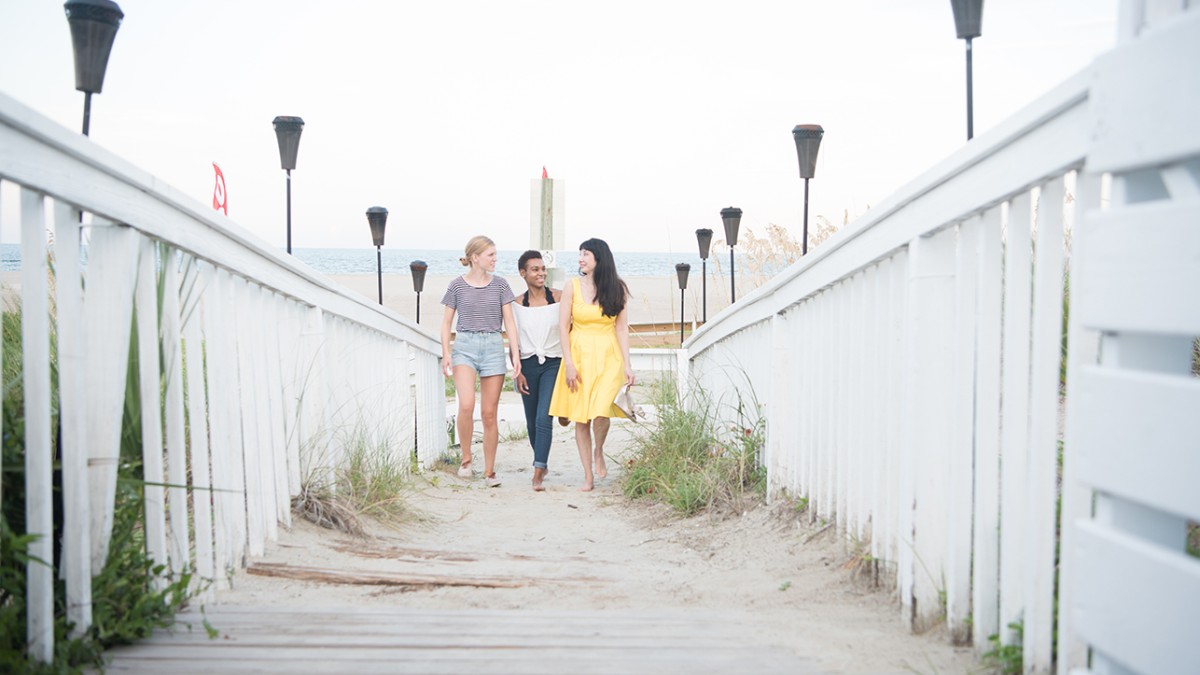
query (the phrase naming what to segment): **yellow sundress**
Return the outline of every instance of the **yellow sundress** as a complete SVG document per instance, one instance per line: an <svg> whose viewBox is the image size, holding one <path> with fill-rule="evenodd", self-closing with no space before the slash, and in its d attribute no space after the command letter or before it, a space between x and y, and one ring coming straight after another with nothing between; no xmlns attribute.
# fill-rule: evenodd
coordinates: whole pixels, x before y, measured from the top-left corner
<svg viewBox="0 0 1200 675"><path fill-rule="evenodd" d="M584 301L580 281L577 277L573 282L572 309L572 329L569 335L569 348L581 382L573 393L566 384L566 364L559 369L548 413L555 417L565 417L576 422L588 422L597 417L622 418L626 417L613 402L619 390L625 383L624 360L616 335L616 317L604 316L600 304L590 304Z"/></svg>

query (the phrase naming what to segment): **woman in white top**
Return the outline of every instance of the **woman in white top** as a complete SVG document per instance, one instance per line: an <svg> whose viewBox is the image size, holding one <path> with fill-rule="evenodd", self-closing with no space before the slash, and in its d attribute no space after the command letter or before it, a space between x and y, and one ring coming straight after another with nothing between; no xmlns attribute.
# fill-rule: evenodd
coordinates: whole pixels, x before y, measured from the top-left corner
<svg viewBox="0 0 1200 675"><path fill-rule="evenodd" d="M525 280L528 290L513 303L519 337L521 368L515 382L518 392L522 394L530 444L534 451L532 487L534 491L544 491L543 481L548 471L548 458L552 437L552 419L548 412L551 398L562 359L562 351L558 327L560 291L546 287L547 270L539 250L528 250L520 256L518 264L521 277Z"/></svg>

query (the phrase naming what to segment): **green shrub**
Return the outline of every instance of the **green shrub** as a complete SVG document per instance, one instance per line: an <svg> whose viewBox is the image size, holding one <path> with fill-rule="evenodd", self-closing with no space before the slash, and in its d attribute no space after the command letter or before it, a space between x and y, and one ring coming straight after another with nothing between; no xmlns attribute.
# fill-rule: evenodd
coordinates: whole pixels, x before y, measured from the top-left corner
<svg viewBox="0 0 1200 675"><path fill-rule="evenodd" d="M17 533L24 530L25 474L24 470L25 436L20 313L4 312L0 321L4 346L3 391L3 501L0 505L0 672L60 673L81 672L83 668L101 666L103 649L147 636L156 628L172 625L175 613L188 601L192 579L189 572L167 577L165 567L155 564L147 555L142 524L144 501L141 461L140 404L137 387L127 387L113 527L108 556L103 571L92 580L93 625L79 637L68 637L72 627L66 619L66 584L55 575L54 662L42 665L31 660L26 650L26 566L31 563L27 550L34 537ZM52 359L51 430L57 448L57 365ZM61 506L56 506L54 562L59 558L57 542L62 538ZM54 463L55 502L61 505L61 464ZM137 361L130 359L129 380L137 383ZM156 589L156 578L167 582ZM130 352L136 354L136 335Z"/></svg>
<svg viewBox="0 0 1200 675"><path fill-rule="evenodd" d="M683 405L672 382L660 381L650 387L650 401L657 408L657 421L641 426L633 442L634 456L629 460L621 483L623 492L629 498L650 498L667 504L683 515L690 515L718 506L738 508L747 499L759 499L765 494L765 470L761 467L759 455L764 438L763 422L760 418L750 419L749 411L758 409L738 401L735 417L740 421L727 429L718 428L713 420L717 418L715 405L700 393L690 406Z"/></svg>

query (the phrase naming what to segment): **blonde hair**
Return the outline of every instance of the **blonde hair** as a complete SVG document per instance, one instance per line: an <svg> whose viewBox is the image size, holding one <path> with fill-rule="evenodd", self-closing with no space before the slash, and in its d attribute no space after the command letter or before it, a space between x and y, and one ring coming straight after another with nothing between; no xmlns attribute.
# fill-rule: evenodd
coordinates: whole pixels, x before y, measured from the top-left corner
<svg viewBox="0 0 1200 675"><path fill-rule="evenodd" d="M469 267L473 256L482 254L490 247L495 247L494 242L488 236L478 235L471 238L466 245L465 250L465 256L459 259L462 266Z"/></svg>

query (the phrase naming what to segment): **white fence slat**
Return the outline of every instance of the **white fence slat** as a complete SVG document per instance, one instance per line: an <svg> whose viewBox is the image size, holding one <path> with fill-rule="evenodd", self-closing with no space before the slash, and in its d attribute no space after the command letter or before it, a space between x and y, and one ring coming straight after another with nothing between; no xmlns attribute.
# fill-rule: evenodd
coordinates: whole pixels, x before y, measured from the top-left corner
<svg viewBox="0 0 1200 675"><path fill-rule="evenodd" d="M949 544L947 528L951 503L945 487L950 478L949 459L952 452L950 426L944 421L954 408L953 376L954 326L952 315L944 309L955 305L955 276L956 228L948 228L933 235L916 239L910 247L911 262L909 272L911 330L909 336L912 349L909 365L912 382L913 413L909 436L912 453L906 470L913 473L912 538L914 551L913 608L913 629L921 632L944 620L943 600L946 580L945 553Z"/></svg>
<svg viewBox="0 0 1200 675"><path fill-rule="evenodd" d="M164 413L166 432L167 476L167 503L170 530L169 551L172 572L177 573L193 568L190 559L190 539L189 535L184 402L183 361L181 351L180 308L179 295L181 291L178 270L178 253L169 247L163 249L162 268L162 287L161 335L165 388Z"/></svg>
<svg viewBox="0 0 1200 675"><path fill-rule="evenodd" d="M1078 564L1075 571L1077 587L1073 623L1076 631L1100 653L1117 661L1134 672L1149 673L1192 673L1200 659L1200 641L1195 639L1196 626L1200 625L1200 562L1179 551L1170 550L1090 521L1079 521L1076 526ZM1136 618L1137 631L1129 630L1131 618Z"/></svg>
<svg viewBox="0 0 1200 675"><path fill-rule="evenodd" d="M80 213L59 200L55 205L55 253L56 265L58 377L59 384L63 514L62 563L66 584L67 619L72 623L71 635L77 637L89 629L92 623L90 512L88 481L86 366L86 326L83 315L82 270L80 260Z"/></svg>
<svg viewBox="0 0 1200 675"><path fill-rule="evenodd" d="M819 375L819 364L823 359L818 357L820 326L817 320L818 298L809 298L797 311L804 333L802 340L805 347L802 371L798 372L804 391L804 403L800 420L804 450L798 470L799 481L798 486L799 494L808 500L807 506L808 510L807 516L811 519L816 512L815 508L816 501L814 488L817 475L816 467L819 450L818 441L817 411L822 400Z"/></svg>
<svg viewBox="0 0 1200 675"><path fill-rule="evenodd" d="M889 530L885 513L888 445L888 409L891 402L886 398L888 381L888 346L892 340L888 328L889 290L893 260L887 259L878 264L874 292L876 304L872 313L870 330L873 336L870 346L872 382L870 386L871 395L869 406L873 420L872 424L873 432L869 438L871 476L869 484L871 535L871 557L877 561L882 558L890 562L890 557L885 555Z"/></svg>
<svg viewBox="0 0 1200 675"><path fill-rule="evenodd" d="M902 606L911 607L911 602L903 599L911 596L911 476L904 473L903 464L907 449L907 425L911 412L907 375L908 349L907 313L908 307L908 248L894 253L890 282L889 319L888 400L902 403L888 406L888 455L886 520L888 548L884 554L895 563L897 572L897 589L900 593ZM907 494L909 498L907 504L901 494ZM904 594L906 577L908 596ZM908 529L906 534L903 529L906 524Z"/></svg>
<svg viewBox="0 0 1200 675"><path fill-rule="evenodd" d="M834 515L834 495L836 486L835 457L835 417L832 413L836 406L836 378L832 376L836 361L836 352L832 338L836 332L836 316L832 299L835 295L834 289L828 289L821 295L822 303L820 324L824 328L821 340L821 352L827 355L822 364L822 391L826 392L823 401L820 431L821 436L820 447L821 456L819 462L821 490L819 494L818 515L825 519L831 519Z"/></svg>
<svg viewBox="0 0 1200 675"><path fill-rule="evenodd" d="M1071 282L1079 284L1077 310L1085 326L1096 329L1164 333L1188 336L1200 335L1200 304L1192 292L1164 293L1162 289L1200 289L1200 266L1193 262L1200 257L1200 227L1196 226L1195 215L1200 206L1200 199L1138 204L1090 215L1085 232L1088 258L1087 267Z"/></svg>
<svg viewBox="0 0 1200 675"><path fill-rule="evenodd" d="M300 353L300 412L298 416L299 447L302 470L302 482L315 478L311 474L318 463L330 466L329 437L331 425L329 415L329 388L326 362L329 345L325 315L320 308L312 307L305 311Z"/></svg>
<svg viewBox="0 0 1200 675"><path fill-rule="evenodd" d="M1067 354L1068 364L1061 506L1060 557L1058 623L1057 671L1059 675L1067 675L1070 669L1087 665L1087 647L1073 631L1072 601L1074 596L1074 528L1071 524L1077 520L1092 515L1092 492L1078 480L1078 439L1082 426L1078 408L1082 395L1078 379L1081 366L1096 364L1099 352L1099 335L1083 327L1076 309L1069 312ZM1089 172L1080 172L1077 176L1074 209L1074 233L1081 230L1086 212L1096 209L1100 205L1101 175ZM1072 244L1074 250L1069 259L1068 307L1077 309L1077 281L1086 256L1082 251L1079 238L1075 237Z"/></svg>
<svg viewBox="0 0 1200 675"><path fill-rule="evenodd" d="M866 368L867 358L865 322L869 311L867 290L871 284L873 267L854 278L852 302L853 310L851 321L849 372L852 385L848 410L851 425L849 437L849 474L847 478L849 487L848 502L851 510L847 513L849 530L856 545L861 546L864 542L867 509L864 504L866 491L864 486L868 475L865 457L865 432L870 423L866 395L869 390Z"/></svg>
<svg viewBox="0 0 1200 675"><path fill-rule="evenodd" d="M253 558L264 556L267 536L267 496L264 492L263 470L260 450L258 426L263 414L259 411L254 362L260 342L256 337L254 329L255 315L257 309L251 284L244 279L238 277L233 279L233 306L237 314L237 325L239 329L236 333L238 373L238 385L241 395L239 411L241 415L240 436L245 480L247 536L246 542L248 555ZM273 514L273 505L269 508Z"/></svg>
<svg viewBox="0 0 1200 675"><path fill-rule="evenodd" d="M781 313L770 318L770 359L775 364L776 375L768 381L766 394L767 442L763 449L763 465L767 471L767 497L769 501L780 489L786 489L786 482L785 446L798 442L796 436L790 434L791 429L785 429L789 420L796 418L798 411L787 411L797 403L788 389L794 380L792 372L792 360L798 349L803 351L804 345L790 344L787 338L787 317Z"/></svg>
<svg viewBox="0 0 1200 675"><path fill-rule="evenodd" d="M1033 314L1031 332L1030 415L1028 446L1029 457L1027 483L1029 495L1027 506L1031 514L1056 514L1058 467L1057 454L1062 328L1064 250L1063 246L1065 181L1061 176L1042 186L1037 207L1037 236ZM1023 643L1024 663L1037 672L1050 672L1053 659L1053 606L1057 520L1045 515L1028 519L1027 560Z"/></svg>
<svg viewBox="0 0 1200 675"><path fill-rule="evenodd" d="M979 316L977 311L980 234L980 218L975 217L959 225L955 265L955 303L952 404L953 408L948 464L949 480L946 487L949 494L947 563L945 572L947 622L953 643L966 644L971 639L972 538L973 512L975 369Z"/></svg>
<svg viewBox="0 0 1200 675"><path fill-rule="evenodd" d="M1097 59L1095 65L1095 81L1092 87L1092 140L1088 160L1089 170L1097 172L1134 169L1147 165L1200 154L1200 130L1194 122L1200 114L1200 93L1194 85L1193 74L1184 64L1200 62L1200 12L1191 11L1154 30L1152 39L1131 40ZM1157 73L1158 77L1147 77L1147 73ZM1135 128L1139 133L1127 133Z"/></svg>
<svg viewBox="0 0 1200 675"><path fill-rule="evenodd" d="M255 398L255 414L254 426L257 440L253 452L259 463L259 474L261 485L263 517L267 539L275 542L278 538L278 503L276 493L275 462L271 407L271 396L266 359L257 356L251 359L253 394ZM266 335L266 292L261 285L248 283L248 303L251 310L250 320L247 325L250 331L249 346L252 354L259 355L278 347L271 347Z"/></svg>
<svg viewBox="0 0 1200 675"><path fill-rule="evenodd" d="M1078 430L1079 459L1077 479L1098 490L1120 494L1150 506L1200 521L1200 490L1195 489L1195 478L1200 475L1200 454L1195 451L1196 441L1200 436L1200 381L1195 378L1092 367L1079 370L1079 414L1092 423Z"/></svg>
<svg viewBox="0 0 1200 675"><path fill-rule="evenodd" d="M1023 191L1009 203L1005 251L1004 321L1002 350L1001 511L1000 552L1000 631L1002 645L1015 644L1016 636L1008 625L1021 620L1024 610L1025 535L1028 520L1025 489L1028 460L1026 443L1028 438L1031 299L1032 286L1031 211L1031 194Z"/></svg>
<svg viewBox="0 0 1200 675"><path fill-rule="evenodd" d="M285 301L283 312L283 322L279 331L280 346L278 355L283 381L282 399L284 414L284 424L286 432L288 475L288 495L299 495L301 483L300 450L300 438L298 426L301 367L300 344L302 326L301 319L301 307L297 302Z"/></svg>
<svg viewBox="0 0 1200 675"><path fill-rule="evenodd" d="M90 231L89 260L104 260L104 264L88 266L84 303L84 321L89 328L86 349L88 387L91 394L88 398L89 477L92 559L92 575L99 575L107 560L114 515L114 504L128 374L137 266L138 235L128 227L93 222Z"/></svg>
<svg viewBox="0 0 1200 675"><path fill-rule="evenodd" d="M999 596L1000 460L1002 275L1001 207L995 206L980 217L980 244L978 270L978 342L976 364L974 491L975 498L973 535L972 638L977 650L988 644L988 637L999 632Z"/></svg>
<svg viewBox="0 0 1200 675"><path fill-rule="evenodd" d="M841 376L836 378L834 388L834 404L838 410L849 410L849 395L850 383L846 375L849 371L849 316L852 309L850 290L852 279L847 279L836 285L832 291L837 300L834 308L836 340L832 340L833 364ZM834 484L833 505L837 533L846 542L847 522L848 435L850 423L847 415L834 415L832 451L833 455Z"/></svg>
<svg viewBox="0 0 1200 675"><path fill-rule="evenodd" d="M52 468L54 450L51 443L51 412L49 295L44 196L27 188L20 191L21 208L22 298L22 326L25 463L25 531L38 537L29 543L26 585L27 634L28 652L37 662L50 663L54 652L54 602Z"/></svg>
<svg viewBox="0 0 1200 675"><path fill-rule="evenodd" d="M148 556L156 564L169 565L166 537L164 450L160 382L158 279L155 241L140 235L136 303L140 410L142 439L142 462L144 485L146 544Z"/></svg>
<svg viewBox="0 0 1200 675"><path fill-rule="evenodd" d="M210 428L208 422L210 415L205 393L204 371L205 372L201 298L207 290L207 279L201 276L201 268L206 264L193 259L192 264L193 283L183 314L184 319L183 332L186 379L186 396L191 466L191 491L193 512L195 551L195 571L201 600L209 602L215 597L213 585L217 574L214 559L214 530L212 506L214 500L211 485L212 456L209 450Z"/></svg>
<svg viewBox="0 0 1200 675"><path fill-rule="evenodd" d="M291 513L288 471L286 429L284 421L284 387L282 373L277 355L280 345L281 297L270 291L264 291L264 310L262 314L265 332L265 343L263 349L267 357L262 360L266 369L267 389L267 400L270 411L271 449L275 483L274 488L277 521L287 528L291 527Z"/></svg>

